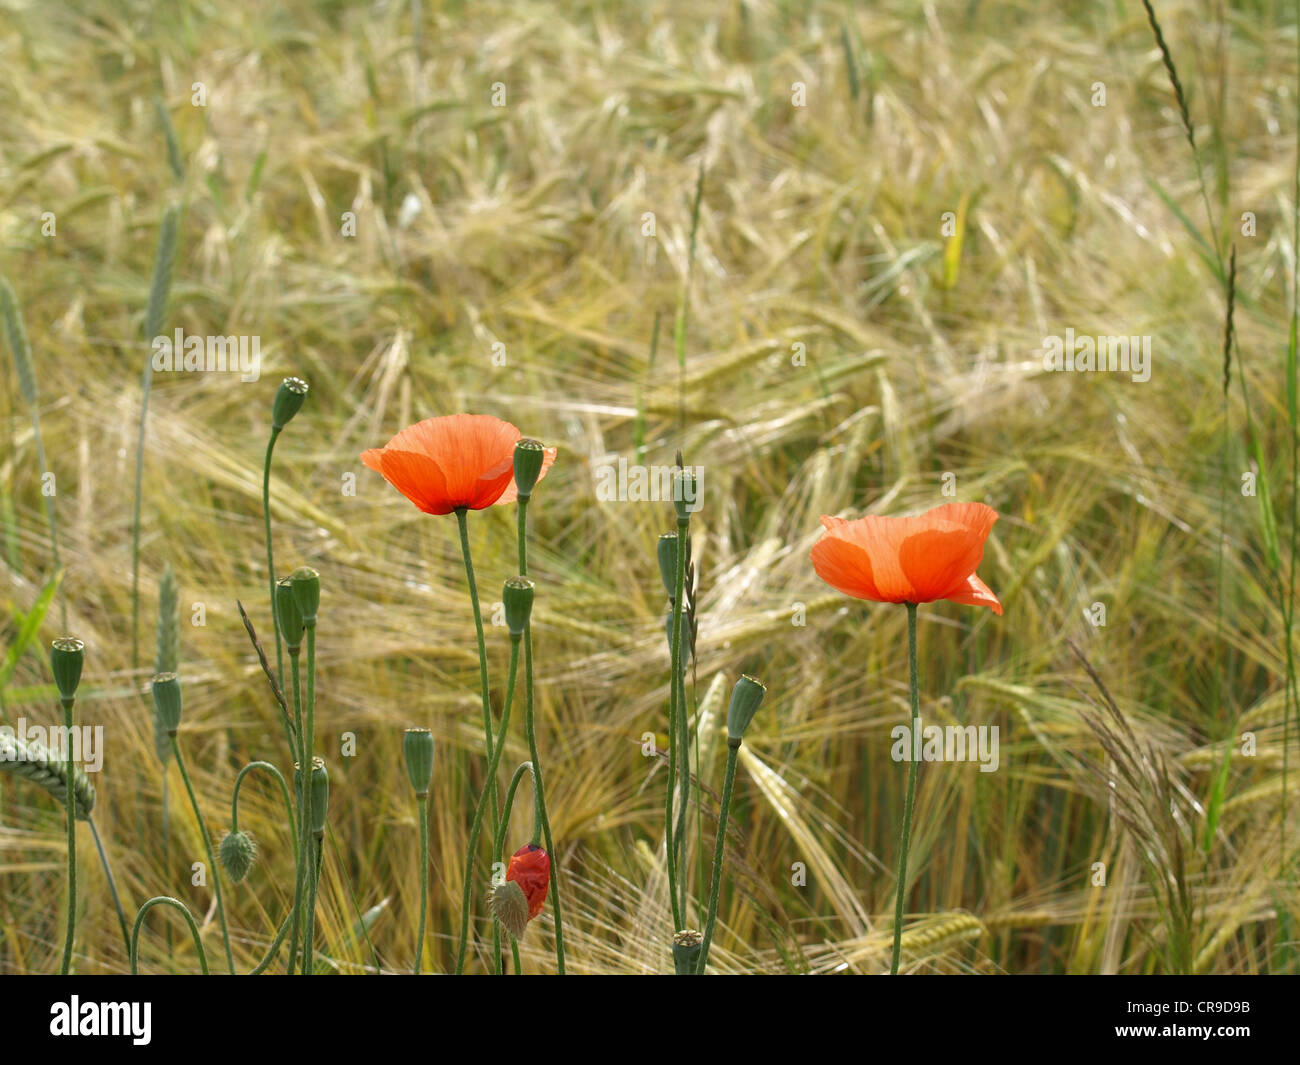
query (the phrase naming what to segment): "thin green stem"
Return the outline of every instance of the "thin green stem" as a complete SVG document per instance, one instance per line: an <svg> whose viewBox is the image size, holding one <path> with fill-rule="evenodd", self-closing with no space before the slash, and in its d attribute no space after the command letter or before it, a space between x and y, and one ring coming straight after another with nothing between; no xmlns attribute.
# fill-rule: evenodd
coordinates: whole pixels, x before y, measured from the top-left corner
<svg viewBox="0 0 1300 1065"><path fill-rule="evenodd" d="M277 671L277 677L283 685L283 662L282 639L279 625L276 590L276 580L274 564L270 509L269 482L273 450L281 429L272 426L265 454L262 488L269 589L269 601L275 634Z"/></svg>
<svg viewBox="0 0 1300 1065"><path fill-rule="evenodd" d="M316 621L304 621L307 645L306 692L304 719L303 757L300 763L300 786L302 790L301 810L303 814L302 839L306 842L311 838L313 821L311 787L312 761L314 754L314 738ZM312 974L315 926L316 875L308 868L309 893L304 922L303 957L303 974ZM310 853L313 849L309 844L305 849Z"/></svg>
<svg viewBox="0 0 1300 1065"><path fill-rule="evenodd" d="M277 934L261 961L252 969L248 975L259 975L266 970L274 959L290 928L294 918L293 910L291 909L278 929Z"/></svg>
<svg viewBox="0 0 1300 1065"><path fill-rule="evenodd" d="M505 744L515 690L518 664L520 639L514 636L511 640L511 650L507 691L497 740L494 746L484 786L477 802L466 852L465 877L463 892L460 937L454 972L459 976L463 970L468 938L470 900L474 877L475 856L483 824L486 804L490 796L495 793L494 783ZM499 829L499 821L493 832L493 839Z"/></svg>
<svg viewBox="0 0 1300 1065"><path fill-rule="evenodd" d="M540 829L536 796L536 780L532 762L522 762L513 775L505 797L501 821L493 843L492 856L492 867L494 871L499 865L503 865L503 848L518 786L526 772L533 775L534 795L534 823L532 843L537 846ZM511 945L516 974L520 972L520 965L517 942L511 935ZM494 956L494 970L497 975L501 974L499 950Z"/></svg>
<svg viewBox="0 0 1300 1065"><path fill-rule="evenodd" d="M468 534L467 511L464 507L456 510L460 540L476 631L479 658L481 699L484 730L485 753L490 762L494 755L486 645L480 605ZM490 789L491 817L490 823L494 833L499 822L499 807L495 777L489 776L488 784Z"/></svg>
<svg viewBox="0 0 1300 1065"><path fill-rule="evenodd" d="M314 919L323 852L322 837L314 835L308 842L307 847L311 852L312 869L309 873L309 886L307 916L308 929L304 939L303 960L303 975L314 975L314 952L315 924Z"/></svg>
<svg viewBox="0 0 1300 1065"><path fill-rule="evenodd" d="M893 942L890 974L897 975L900 961L904 903L907 881L907 868L916 790L917 764L912 747L908 753L908 775L897 879ZM911 728L909 735L914 746L919 722L919 690L917 644L917 603L906 603L908 614L910 694L911 704Z"/></svg>
<svg viewBox="0 0 1300 1065"><path fill-rule="evenodd" d="M130 938L124 911L119 894L117 884L108 860L107 853L93 818L86 817L107 882L123 936L124 943L129 955L130 943Z"/></svg>
<svg viewBox="0 0 1300 1065"><path fill-rule="evenodd" d="M174 755L182 776L193 811L199 826L212 878L228 967L232 976L236 973L231 949L222 893L220 871L214 856L210 838L180 749L176 734L172 732L171 736Z"/></svg>
<svg viewBox="0 0 1300 1065"><path fill-rule="evenodd" d="M727 764L721 800L710 891L709 906L702 945L696 972L701 975L705 973L708 957L716 923L727 828L733 793L735 774L741 741L729 739Z"/></svg>
<svg viewBox="0 0 1300 1065"><path fill-rule="evenodd" d="M685 831L685 818L689 802L690 780L688 727L683 698L678 696L679 678L682 670L681 645L684 590L689 520L679 516L677 521L678 537L672 617L670 696L670 716L675 715L677 720L676 731L680 752L678 770L679 803L678 828L673 841L678 850L677 873L679 904L675 916L680 931L687 916L687 885Z"/></svg>
<svg viewBox="0 0 1300 1065"><path fill-rule="evenodd" d="M72 735L74 698L62 699L65 723L66 764L65 769L66 782L65 805L67 829L68 908L65 942L60 971L60 975L68 975L70 971L76 923L76 836L75 832L76 810L74 787L76 770L73 755Z"/></svg>
<svg viewBox="0 0 1300 1065"><path fill-rule="evenodd" d="M295 786L295 792L300 830L304 814L303 775L300 767L304 764L302 749L303 740L302 701L299 650L290 648L290 658L296 730L296 741L291 737L291 756L300 768ZM291 915L291 924L287 974L293 974L297 963L300 926L305 879L304 846L295 845L295 887ZM300 837L300 832L295 832L295 841Z"/></svg>
<svg viewBox="0 0 1300 1065"><path fill-rule="evenodd" d="M145 901L138 913L131 935L130 950L130 975L138 975L138 940L143 921L148 911L156 905L166 905L178 909L184 917L191 932L200 964L202 975L210 975L206 956L195 920L187 907L179 900L172 897L158 896Z"/></svg>
<svg viewBox="0 0 1300 1065"><path fill-rule="evenodd" d="M534 828L532 842L537 843L537 824L540 820L546 848L551 864L551 878L550 897L554 912L557 974L562 975L566 973L560 883L560 863L552 835L545 795L545 787L535 728L534 667L530 617L524 631L525 661L525 732L533 769L534 789ZM528 498L521 498L518 503L519 574L526 577L528 570L526 531Z"/></svg>
<svg viewBox="0 0 1300 1065"><path fill-rule="evenodd" d="M247 774L255 770L261 770L272 775L278 782L286 808L295 855L298 848L298 836L294 823L295 813L288 786L280 770L274 764L264 761L254 761L243 766L237 775L233 789L232 802L232 831L238 831L238 805L241 786Z"/></svg>
<svg viewBox="0 0 1300 1065"><path fill-rule="evenodd" d="M420 912L417 937L417 949L413 975L420 975L425 940L428 899L429 834L428 827L428 795L418 796L419 806L421 870L420 877Z"/></svg>

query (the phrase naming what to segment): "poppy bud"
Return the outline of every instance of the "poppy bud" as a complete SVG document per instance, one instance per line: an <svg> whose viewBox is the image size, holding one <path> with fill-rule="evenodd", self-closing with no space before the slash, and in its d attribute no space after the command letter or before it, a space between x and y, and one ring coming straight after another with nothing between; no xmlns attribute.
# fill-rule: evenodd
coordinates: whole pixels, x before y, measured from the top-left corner
<svg viewBox="0 0 1300 1065"><path fill-rule="evenodd" d="M403 747L408 778L418 798L426 798L431 784L434 761L434 742L430 729L406 729L404 736Z"/></svg>
<svg viewBox="0 0 1300 1065"><path fill-rule="evenodd" d="M533 581L525 577L519 576L507 579L504 584L503 595L504 612L508 630L512 637L521 637L528 625L535 594L535 586Z"/></svg>
<svg viewBox="0 0 1300 1065"><path fill-rule="evenodd" d="M689 523L691 511L696 508L698 497L698 483L693 473L683 469L678 469L673 476L673 498L679 526L683 526Z"/></svg>
<svg viewBox="0 0 1300 1065"><path fill-rule="evenodd" d="M523 938L529 918L529 903L522 888L515 881L507 881L490 889L488 895L488 903L493 915L515 939Z"/></svg>
<svg viewBox="0 0 1300 1065"><path fill-rule="evenodd" d="M527 501L540 476L546 455L546 449L542 443L533 439L524 438L516 441L514 453L514 477L518 500Z"/></svg>
<svg viewBox="0 0 1300 1065"><path fill-rule="evenodd" d="M67 702L73 699L78 688L84 662L84 642L77 638L68 636L55 639L51 646L51 669L62 700Z"/></svg>
<svg viewBox="0 0 1300 1065"><path fill-rule="evenodd" d="M546 851L536 844L530 843L517 850L509 861L505 877L505 883L494 894L494 898L504 889L508 893L494 904L499 907L509 906L514 889L506 886L513 884L521 892L527 905L527 914L524 924L538 916L544 905L548 892L550 873L550 859ZM522 928L515 934L518 939L522 934ZM517 909L517 898L514 903Z"/></svg>
<svg viewBox="0 0 1300 1065"><path fill-rule="evenodd" d="M728 738L731 743L738 746L746 730L752 721L764 698L767 689L759 681L747 675L743 675L733 689L727 717Z"/></svg>
<svg viewBox="0 0 1300 1065"><path fill-rule="evenodd" d="M316 757L312 758L311 786L311 802L312 830L318 837L323 835L326 826L329 795L328 775L322 758Z"/></svg>
<svg viewBox="0 0 1300 1065"><path fill-rule="evenodd" d="M277 390L273 403L272 418L272 428L277 431L281 431L303 406L309 389L307 382L297 377L289 377L284 379Z"/></svg>
<svg viewBox="0 0 1300 1065"><path fill-rule="evenodd" d="M296 652L301 645L304 629L303 619L296 600L290 578L282 578L276 582L276 608L280 630L290 653Z"/></svg>
<svg viewBox="0 0 1300 1065"><path fill-rule="evenodd" d="M158 673L153 679L151 688L158 719L169 736L174 736L178 730L182 715L182 699L180 682L177 673Z"/></svg>
<svg viewBox="0 0 1300 1065"><path fill-rule="evenodd" d="M320 599L320 577L317 571L309 567L300 567L293 572L289 578L296 605L305 626L311 627L315 625Z"/></svg>
<svg viewBox="0 0 1300 1065"><path fill-rule="evenodd" d="M679 542L677 533L673 532L662 534L659 538L657 548L658 563L661 577L666 593L670 600L674 599L676 591L676 572Z"/></svg>
<svg viewBox="0 0 1300 1065"><path fill-rule="evenodd" d="M219 860L233 882L238 883L244 879L256 860L257 849L255 841L251 835L242 831L231 831L224 836L219 846Z"/></svg>
<svg viewBox="0 0 1300 1065"><path fill-rule="evenodd" d="M703 944L703 936L699 931L692 929L686 929L676 933L673 938L673 956L676 975L694 975Z"/></svg>

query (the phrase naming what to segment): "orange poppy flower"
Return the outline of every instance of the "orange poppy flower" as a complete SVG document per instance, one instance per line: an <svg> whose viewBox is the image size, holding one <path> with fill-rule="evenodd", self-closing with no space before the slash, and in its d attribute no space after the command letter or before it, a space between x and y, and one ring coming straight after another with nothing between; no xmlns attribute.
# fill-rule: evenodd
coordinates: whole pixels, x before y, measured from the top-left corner
<svg viewBox="0 0 1300 1065"><path fill-rule="evenodd" d="M365 450L360 456L364 464L379 473L423 512L441 516L461 509L480 510L497 503L515 502L517 493L513 478L514 447L522 434L513 424L487 415L459 414L425 419L400 431L382 448ZM539 481L553 463L556 455L555 448L547 448Z"/></svg>
<svg viewBox="0 0 1300 1065"><path fill-rule="evenodd" d="M550 860L546 851L538 845L530 843L517 850L510 859L505 877L506 882L515 882L523 891L529 906L528 920L536 918L544 906L549 886Z"/></svg>
<svg viewBox="0 0 1300 1065"><path fill-rule="evenodd" d="M948 503L935 508L917 517L890 517L868 516L853 521L824 516L820 519L827 532L812 549L811 558L817 574L835 589L856 598L889 603L919 603L947 600L963 604L985 606L1001 616L1001 602L975 573L983 555L984 543L999 514L981 503Z"/></svg>

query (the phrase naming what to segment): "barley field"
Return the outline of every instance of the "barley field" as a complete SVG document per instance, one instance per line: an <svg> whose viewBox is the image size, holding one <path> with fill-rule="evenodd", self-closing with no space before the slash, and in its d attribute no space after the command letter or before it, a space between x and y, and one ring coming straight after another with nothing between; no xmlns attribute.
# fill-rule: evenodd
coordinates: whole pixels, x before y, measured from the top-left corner
<svg viewBox="0 0 1300 1065"><path fill-rule="evenodd" d="M286 972L299 865L287 657L278 665L264 525L269 513L277 579L305 566L318 572L313 748L329 775L310 968L319 973L411 973L420 940L421 807L403 761L406 728L433 734L422 973L456 972L467 877L470 915L464 972L556 973L558 894L566 973L673 973L675 931L706 927L728 755L728 704L743 673L767 688L735 758L709 972L885 974L899 926L902 974L1299 973L1300 731L1290 630L1296 583L1297 20L1294 5L1266 0L1154 0L1158 38L1143 2L736 0L601 1L0 2L0 272L7 281L0 363L0 721L15 731L63 723L50 642L68 633L85 642L75 721L99 729L91 827L78 821L70 942L66 765L0 760L0 878L0 973L96 973L131 971L130 935L145 900L168 895L190 911L210 970ZM491 825L466 859L488 772L477 640L456 516L423 513L360 459L417 421L460 413L495 416L556 452L527 509L536 738L553 843L547 905L518 939L489 910ZM823 517L902 517L959 501L997 511L978 569L1003 613L939 599L917 610L920 721L997 745L965 760L900 760L894 730L910 723L908 609L840 594L809 560ZM519 573L514 502L466 514L483 617L493 729L506 707L511 643L501 582ZM660 534L676 531L675 463L696 471L682 612L684 728L672 729L670 575L656 560ZM140 923L139 971L197 974L200 954L182 913L164 903ZM241 880L212 856L229 827L235 774L259 759L277 767L243 779L238 827L256 839L257 861ZM519 693L495 776L499 799L530 752ZM310 389L275 443L264 510L263 475L278 388L290 376ZM678 739L691 760L670 864L665 805ZM179 675L184 713L172 748L152 678ZM528 842L534 791L525 779L503 834L507 855ZM230 362L157 365L159 351L188 337ZM913 767L916 804L898 926L900 837ZM286 692L283 713L240 616L240 602ZM1051 364L1084 337L1096 363Z"/></svg>

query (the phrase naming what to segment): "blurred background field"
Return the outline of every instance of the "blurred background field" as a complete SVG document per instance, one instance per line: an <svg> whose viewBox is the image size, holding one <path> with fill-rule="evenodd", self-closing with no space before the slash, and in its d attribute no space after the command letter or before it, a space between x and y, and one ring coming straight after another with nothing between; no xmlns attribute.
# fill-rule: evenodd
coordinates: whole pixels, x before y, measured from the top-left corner
<svg viewBox="0 0 1300 1065"><path fill-rule="evenodd" d="M671 927L662 859L663 766L640 749L646 731L666 746L667 656L655 539L673 524L670 504L597 500L594 469L610 461L670 464L676 449L705 472L694 537L700 624L694 677L704 782L721 787L724 694L742 671L762 677L769 695L744 745L713 964L722 972L879 972L887 967L905 766L890 759L890 729L907 718L906 612L844 599L818 580L807 558L822 514L909 513L944 502L943 482L1001 512L979 573L1003 600L1004 617L946 603L921 608L922 719L1000 727L1000 769L925 764L920 779L904 966L939 973L1296 972L1299 746L1284 750L1285 626L1259 498L1242 495L1242 473L1267 474L1284 550L1292 538L1292 470L1285 382L1295 203L1296 22L1289 4L1163 0L1156 6L1186 91L1219 240L1237 244L1236 322L1246 393L1266 466L1254 468L1237 365L1224 421L1224 297L1192 155L1141 3L943 2L236 3L0 0L0 266L21 304L34 354L41 431L55 483L67 624L89 647L79 720L104 725L107 747L95 814L128 905L175 893L203 918L210 957L221 949L209 890L189 884L203 846L174 777L167 848L148 694L159 578L170 564L180 585L186 750L209 827L220 833L237 767L257 757L288 767L275 708L239 620L237 598L269 639L260 483L272 394L287 373L310 380L310 399L278 443L272 489L278 568L310 564L323 574L317 740L331 768L331 832L321 890L320 949L341 972L410 969L418 913L417 813L401 764L402 728L427 725L436 736L429 969L449 967L470 816L483 774L474 636L453 519L422 516L357 458L417 418L466 410L502 416L560 451L532 506L541 737L573 972L667 972ZM0 972L51 972L61 945L64 822L57 802L10 776L0 778ZM164 210L182 209L167 333L260 336L263 375L157 373L150 398L141 539L141 667L132 671L131 583L133 482L150 275ZM0 634L6 647L54 569L31 419L7 347L0 374ZM260 958L292 896L292 858L277 791L253 783L240 804L263 860L226 898L241 967ZM1065 333L1152 336L1151 376L1044 373L1043 339ZM91 842L83 836L78 972L122 972L128 964ZM59 633L57 604L5 691L5 720L54 721L58 710L43 649ZM489 604L513 569L513 510L470 515L479 582ZM195 971L189 940L153 914L140 954L146 971ZM526 970L552 970L550 911L522 944ZM489 629L495 687L504 685L507 638ZM1113 697L1131 740L1072 649L1074 641ZM675 315L689 289L683 363L673 350ZM715 806L706 797L701 820L711 855ZM1293 825L1283 849L1283 771ZM527 840L526 802L507 845ZM693 260L692 205L703 172ZM506 759L528 756L519 731Z"/></svg>

